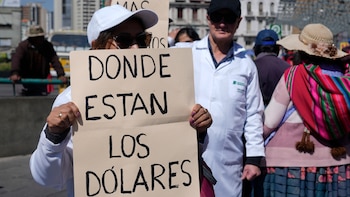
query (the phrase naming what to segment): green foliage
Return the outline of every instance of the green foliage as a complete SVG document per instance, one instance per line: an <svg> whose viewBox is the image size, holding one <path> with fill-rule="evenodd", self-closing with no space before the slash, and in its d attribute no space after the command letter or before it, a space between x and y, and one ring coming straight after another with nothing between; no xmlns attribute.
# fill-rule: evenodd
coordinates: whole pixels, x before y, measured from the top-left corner
<svg viewBox="0 0 350 197"><path fill-rule="evenodd" d="M7 57L7 53L0 53L0 62L6 61Z"/></svg>
<svg viewBox="0 0 350 197"><path fill-rule="evenodd" d="M0 62L0 71L9 71L11 68L11 62Z"/></svg>

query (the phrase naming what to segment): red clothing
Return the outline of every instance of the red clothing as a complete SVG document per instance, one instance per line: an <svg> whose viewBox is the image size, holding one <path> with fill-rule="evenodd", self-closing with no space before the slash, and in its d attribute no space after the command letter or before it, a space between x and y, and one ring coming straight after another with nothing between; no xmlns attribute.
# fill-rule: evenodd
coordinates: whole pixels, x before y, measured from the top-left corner
<svg viewBox="0 0 350 197"><path fill-rule="evenodd" d="M215 197L213 186L211 182L207 179L204 177L202 177L201 180L201 188L200 197Z"/></svg>
<svg viewBox="0 0 350 197"><path fill-rule="evenodd" d="M285 73L285 77L288 90L292 100L302 118L304 123L309 130L316 133L324 139L331 140L344 138L350 130L350 126L348 122L350 119L350 110L349 112L350 105L349 101L350 83L350 73L345 75L342 77L332 77L323 73L320 67L312 64L308 65L301 64L293 67Z"/></svg>
<svg viewBox="0 0 350 197"><path fill-rule="evenodd" d="M310 135L310 140L314 143L315 147L314 151L312 154L300 152L295 148L296 143L302 139L305 127L302 119L297 111L294 111L278 130L275 135L267 145L266 148L266 163L267 167L285 167L289 166L296 167L307 167L312 166L316 167L335 166L350 164L350 155L347 154L342 158L338 160L333 158L331 154L331 149L330 145L317 139L312 135ZM265 110L264 131L264 136L268 136L279 124L288 108L293 104L289 96L284 77L283 75L276 88L269 104ZM342 143L346 148L348 153L350 153L350 139L345 138Z"/></svg>

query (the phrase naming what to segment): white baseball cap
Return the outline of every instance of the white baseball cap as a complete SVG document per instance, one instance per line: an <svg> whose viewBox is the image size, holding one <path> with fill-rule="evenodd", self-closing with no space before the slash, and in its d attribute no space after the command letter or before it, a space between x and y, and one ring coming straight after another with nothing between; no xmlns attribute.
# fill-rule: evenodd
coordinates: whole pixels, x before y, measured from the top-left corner
<svg viewBox="0 0 350 197"><path fill-rule="evenodd" d="M87 31L88 41L91 46L93 40L96 40L101 32L117 25L132 17L136 17L140 19L144 25L145 29L147 29L155 25L158 21L158 17L155 12L147 9L142 9L132 12L128 10L122 6L115 4L116 5L108 6L104 7L96 11L93 15L87 27Z"/></svg>

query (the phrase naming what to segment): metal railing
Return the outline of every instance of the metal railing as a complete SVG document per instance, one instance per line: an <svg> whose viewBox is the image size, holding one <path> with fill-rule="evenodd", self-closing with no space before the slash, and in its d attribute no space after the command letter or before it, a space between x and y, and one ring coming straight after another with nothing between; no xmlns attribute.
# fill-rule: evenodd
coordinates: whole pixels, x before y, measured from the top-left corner
<svg viewBox="0 0 350 197"><path fill-rule="evenodd" d="M0 84L12 84L13 90L13 95L16 96L16 84L65 84L69 84L69 81L68 81L65 83L62 80L58 79L46 79L28 78L22 78L21 80L14 82L8 78L0 78Z"/></svg>

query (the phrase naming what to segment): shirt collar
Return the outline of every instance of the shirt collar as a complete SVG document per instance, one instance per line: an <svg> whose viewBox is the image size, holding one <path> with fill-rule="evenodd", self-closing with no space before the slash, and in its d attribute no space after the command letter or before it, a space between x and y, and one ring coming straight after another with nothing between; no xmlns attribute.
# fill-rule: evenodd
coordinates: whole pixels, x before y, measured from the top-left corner
<svg viewBox="0 0 350 197"><path fill-rule="evenodd" d="M222 63L228 61L232 61L234 58L234 43L232 42L231 48L229 50L225 57L225 58L222 59L219 63L215 60L212 50L211 43L210 45L209 36L208 39L208 45L209 51L211 55L213 61L216 68Z"/></svg>

